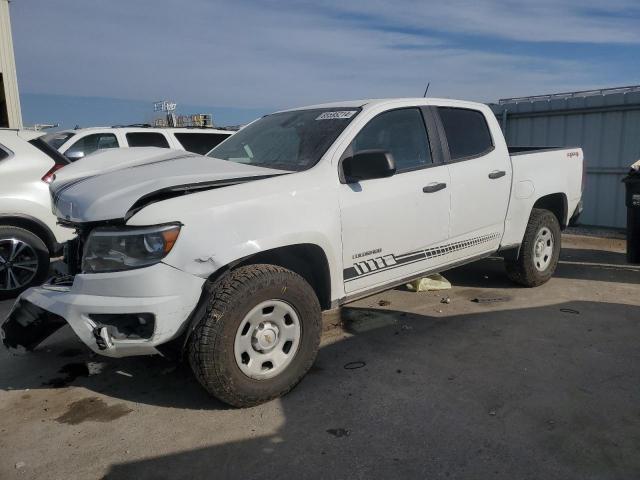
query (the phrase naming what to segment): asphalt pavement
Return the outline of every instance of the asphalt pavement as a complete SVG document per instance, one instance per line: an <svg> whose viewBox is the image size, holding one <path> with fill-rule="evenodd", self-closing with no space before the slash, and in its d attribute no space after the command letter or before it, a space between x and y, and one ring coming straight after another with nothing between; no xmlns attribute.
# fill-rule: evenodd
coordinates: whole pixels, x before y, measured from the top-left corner
<svg viewBox="0 0 640 480"><path fill-rule="evenodd" d="M327 315L328 329L316 364L300 385L284 398L246 410L231 409L207 396L186 367L158 357L111 359L95 356L65 327L30 355L14 356L2 349L0 356L0 479L45 479L351 478L506 479L640 479L640 267L626 265L621 240L570 236L566 238L557 275L548 283L532 290L514 286L507 280L500 260L491 259L443 273L455 286L449 291L416 293L400 288L365 299ZM0 318L6 314L12 302L0 302Z"/></svg>

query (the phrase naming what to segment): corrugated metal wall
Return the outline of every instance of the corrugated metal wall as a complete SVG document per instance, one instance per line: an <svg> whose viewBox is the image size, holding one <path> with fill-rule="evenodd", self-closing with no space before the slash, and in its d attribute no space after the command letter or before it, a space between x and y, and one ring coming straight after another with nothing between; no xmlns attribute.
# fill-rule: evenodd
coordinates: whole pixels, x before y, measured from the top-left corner
<svg viewBox="0 0 640 480"><path fill-rule="evenodd" d="M626 208L624 202L624 187L621 180L628 171L631 164L640 158L640 87L627 87L618 89L502 100L496 105L490 105L503 126L508 145L516 146L542 145L561 146L581 146L584 151L587 170L587 186L583 197L585 209L581 219L581 224L609 227L626 227Z"/></svg>
<svg viewBox="0 0 640 480"><path fill-rule="evenodd" d="M0 72L2 74L9 127L14 128L22 128L22 121L14 55L10 23L9 4L8 0L0 0Z"/></svg>

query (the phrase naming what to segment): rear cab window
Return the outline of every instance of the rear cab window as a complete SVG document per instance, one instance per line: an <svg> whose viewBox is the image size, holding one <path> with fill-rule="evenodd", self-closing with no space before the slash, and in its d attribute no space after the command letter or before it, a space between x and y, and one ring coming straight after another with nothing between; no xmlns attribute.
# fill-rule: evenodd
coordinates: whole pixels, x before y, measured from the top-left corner
<svg viewBox="0 0 640 480"><path fill-rule="evenodd" d="M149 147L170 148L167 138L162 133L152 132L129 132L125 134L129 147Z"/></svg>
<svg viewBox="0 0 640 480"><path fill-rule="evenodd" d="M483 113L477 110L461 108L443 107L438 107L438 111L445 133L449 149L450 157L451 161L458 161L478 157L486 154L494 149L494 145L489 128Z"/></svg>
<svg viewBox="0 0 640 480"><path fill-rule="evenodd" d="M230 134L217 133L191 132L176 132L174 135L178 141L184 148L187 151L204 155L224 140L230 136Z"/></svg>

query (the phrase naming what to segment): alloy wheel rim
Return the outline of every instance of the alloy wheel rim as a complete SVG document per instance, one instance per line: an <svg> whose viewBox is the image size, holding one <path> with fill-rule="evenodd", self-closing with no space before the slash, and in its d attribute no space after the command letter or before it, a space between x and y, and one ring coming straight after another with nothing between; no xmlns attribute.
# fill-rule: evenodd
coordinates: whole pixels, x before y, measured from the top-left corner
<svg viewBox="0 0 640 480"><path fill-rule="evenodd" d="M32 281L36 274L38 269L38 257L33 247L24 241L14 238L0 238L0 291L8 291L17 290L27 285Z"/></svg>
<svg viewBox="0 0 640 480"><path fill-rule="evenodd" d="M542 227L538 232L534 241L533 248L533 256L535 268L541 272L545 271L549 266L553 257L554 241L554 236L550 229L546 227Z"/></svg>
<svg viewBox="0 0 640 480"><path fill-rule="evenodd" d="M234 346L234 353L237 365L246 376L258 380L273 378L285 370L289 365L297 353L300 342L302 330L299 317L295 309L289 304L281 300L274 299L259 303L247 313L240 324L236 334Z"/></svg>

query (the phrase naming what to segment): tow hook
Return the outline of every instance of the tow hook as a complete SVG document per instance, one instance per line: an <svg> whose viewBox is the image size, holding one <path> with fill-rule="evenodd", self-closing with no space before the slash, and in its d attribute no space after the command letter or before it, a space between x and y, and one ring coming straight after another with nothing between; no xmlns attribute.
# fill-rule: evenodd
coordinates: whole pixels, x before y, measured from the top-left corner
<svg viewBox="0 0 640 480"><path fill-rule="evenodd" d="M100 350L105 350L113 348L114 345L111 339L106 327L97 327L93 329L93 334L96 341L97 345Z"/></svg>

